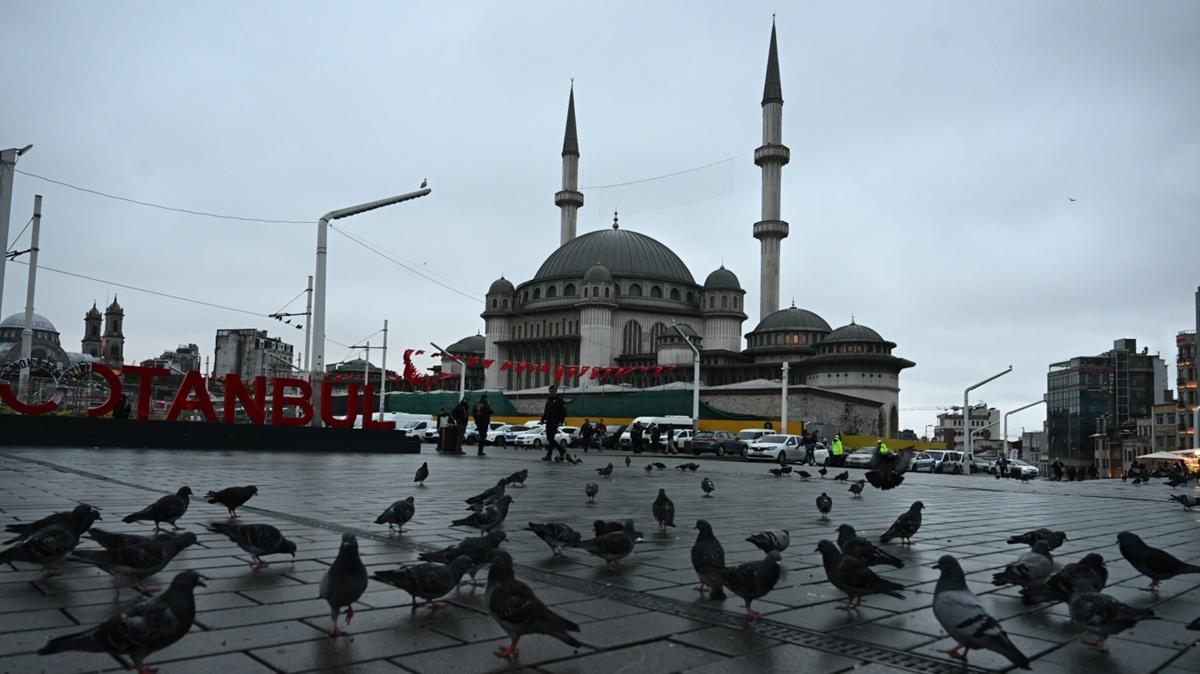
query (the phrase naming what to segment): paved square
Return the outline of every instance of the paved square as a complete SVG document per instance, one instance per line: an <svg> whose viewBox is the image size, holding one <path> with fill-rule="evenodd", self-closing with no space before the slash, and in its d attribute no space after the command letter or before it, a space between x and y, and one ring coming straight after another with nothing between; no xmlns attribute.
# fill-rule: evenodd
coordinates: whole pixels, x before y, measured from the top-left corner
<svg viewBox="0 0 1200 674"><path fill-rule="evenodd" d="M938 651L952 645L933 615L934 561L946 552L959 558L973 590L1040 672L1182 673L1200 671L1199 633L1183 628L1200 615L1200 574L1164 582L1158 598L1138 589L1148 583L1119 556L1115 533L1126 528L1186 561L1200 563L1200 513L1188 513L1166 498L1170 490L1157 484L1136 487L1116 481L1024 484L992 478L910 474L902 487L885 493L868 487L863 499L852 499L840 482L771 477L764 465L731 460L702 460L699 472L642 470L652 460L672 466L691 459L642 455L625 468L623 455L584 454L584 466L544 464L536 452L490 449L489 456L369 455L335 449L323 454L123 450L6 450L0 453L0 517L5 523L35 519L82 501L102 508L105 529L146 534L150 526L120 524L121 517L186 484L198 495L230 485L256 484L260 493L239 511L243 522L273 523L300 547L294 563L285 557L254 573L244 552L201 525L226 519L225 508L195 498L180 524L200 538L149 583L161 586L178 570L197 569L208 586L197 590L198 618L191 634L147 660L165 672L485 672L509 669L550 672L955 672L963 669ZM507 639L487 613L482 592L452 594L446 611L410 613L407 593L372 580L344 639L330 639L327 605L317 597L319 580L337 552L341 530L356 531L364 561L372 571L411 562L424 547L449 545L473 532L448 526L465 512L463 500L520 468L529 468L528 487L509 489L514 501L505 527L518 578L530 584L544 602L582 627L577 650L542 635L523 638L520 659L509 664L490 655ZM100 622L143 596L127 589L116 601L109 576L91 567L68 563L61 576L39 581L39 569L0 567L0 672L67 674L121 669L114 658L100 654L35 655L47 639ZM1109 640L1112 656L1100 656L1081 646L1063 605L1023 606L1015 589L991 586L991 575L1025 550L1004 543L1007 536L1042 526L1065 530L1071 539L1054 553L1059 565L1098 551L1109 563L1109 594L1137 606L1152 606L1163 620L1146 622ZM906 586L904 600L871 596L862 610L846 614L833 608L843 597L826 581L815 543L846 521L866 537L876 537L917 498L927 505L914 546L886 546L906 563L904 568L875 567L879 574ZM689 555L699 517L710 521L730 563L762 559L745 537L764 528L789 528L792 544L784 554L784 575L772 593L754 604L765 620L747 626L740 598L716 602L698 597ZM588 536L592 520L633 518L646 539L615 573L577 549L565 560L552 560L547 546L522 527L529 521L563 521ZM372 521L393 501L411 495L416 497L416 517L398 537ZM659 532L649 509L660 487L675 501L678 528ZM972 670L1005 671L1009 663L988 652L971 651ZM824 490L835 499L831 519L820 520L813 499ZM411 483L413 472L427 459L432 475L423 488ZM601 484L596 504L587 505L583 486L591 480ZM717 483L714 497L705 498L698 484L705 475ZM617 466L612 479L599 479L595 469L611 461Z"/></svg>

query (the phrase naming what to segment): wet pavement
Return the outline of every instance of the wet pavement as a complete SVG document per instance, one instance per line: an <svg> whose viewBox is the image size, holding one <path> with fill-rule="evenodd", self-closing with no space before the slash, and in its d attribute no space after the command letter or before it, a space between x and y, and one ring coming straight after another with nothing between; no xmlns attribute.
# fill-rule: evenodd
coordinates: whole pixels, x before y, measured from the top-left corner
<svg viewBox="0 0 1200 674"><path fill-rule="evenodd" d="M1126 528L1186 561L1200 563L1200 516L1166 499L1171 490L1156 483L1137 487L1117 481L1019 483L990 477L911 474L900 488L883 493L868 486L863 499L852 499L845 485L822 479L774 478L764 465L731 460L701 459L699 472L642 470L652 460L674 466L691 458L639 455L627 469L623 455L586 454L580 466L547 464L533 451L489 449L489 456L371 455L340 451L305 454L150 450L10 450L0 451L0 521L30 521L82 501L103 509L105 529L147 534L151 526L121 524L119 518L186 484L199 496L211 489L254 483L260 491L241 511L241 521L273 523L300 547L295 560L274 558L268 568L252 572L247 555L202 524L226 519L225 509L196 498L179 524L200 538L150 583L162 587L178 570L197 569L208 586L197 590L197 620L191 634L146 660L166 674L201 672L484 672L508 669L547 672L957 672L963 668L939 651L952 646L931 612L937 557L949 553L959 558L974 590L1039 672L1179 673L1200 671L1200 633L1184 628L1200 615L1200 573L1164 582L1158 597L1139 590L1148 583L1119 556L1115 534ZM505 527L518 578L530 584L545 603L581 626L579 650L542 635L523 638L518 661L506 662L491 655L508 640L488 614L481 591L452 593L447 610L410 612L410 596L373 580L357 608L348 638L329 638L328 606L317 597L319 580L336 555L342 530L356 531L364 561L373 572L413 561L421 550L450 544L474 532L449 525L465 513L463 500L520 468L529 468L528 487L509 489L514 501ZM0 567L0 672L68 674L121 669L116 660L101 653L35 654L46 640L104 620L143 596L126 589L116 601L110 577L91 567L67 563L61 575L43 581L33 566ZM1041 526L1067 531L1070 539L1054 553L1060 565L1097 551L1109 561L1109 594L1137 606L1152 606L1160 617L1109 639L1110 656L1083 647L1063 605L1024 606L1015 587L992 587L990 575L1025 551L1004 538ZM905 562L905 568L875 567L879 574L906 586L904 600L871 596L860 611L835 611L842 597L826 580L815 544L845 521L873 539L917 499L925 502L924 523L912 546L885 546ZM689 555L699 517L710 521L730 563L760 559L763 554L743 539L764 528L789 528L792 542L784 554L784 575L772 593L753 604L765 619L748 626L738 597L716 602L699 597ZM560 521L588 535L592 520L633 518L646 539L616 572L576 549L567 560L552 560L548 547L523 528L528 521ZM399 536L372 522L391 502L410 495L416 497L416 517ZM677 528L658 532L649 511L659 487L675 501ZM1009 663L992 653L971 651L971 670L1004 671ZM824 490L835 499L831 519L820 520L813 501ZM412 483L412 473L427 459L432 475L423 488ZM583 486L591 480L601 484L595 505L587 505ZM705 498L699 485L705 475L716 483L714 496ZM595 469L611 461L617 466L611 479L599 478Z"/></svg>

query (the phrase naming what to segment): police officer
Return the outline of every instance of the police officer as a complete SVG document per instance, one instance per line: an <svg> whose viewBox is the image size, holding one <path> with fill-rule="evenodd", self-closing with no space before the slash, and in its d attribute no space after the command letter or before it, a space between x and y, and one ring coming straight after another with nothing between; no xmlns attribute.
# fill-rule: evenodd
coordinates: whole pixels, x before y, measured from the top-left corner
<svg viewBox="0 0 1200 674"><path fill-rule="evenodd" d="M836 434L832 442L831 448L830 461L827 461L831 466L838 467L842 466L844 451L844 447L841 439L840 434Z"/></svg>

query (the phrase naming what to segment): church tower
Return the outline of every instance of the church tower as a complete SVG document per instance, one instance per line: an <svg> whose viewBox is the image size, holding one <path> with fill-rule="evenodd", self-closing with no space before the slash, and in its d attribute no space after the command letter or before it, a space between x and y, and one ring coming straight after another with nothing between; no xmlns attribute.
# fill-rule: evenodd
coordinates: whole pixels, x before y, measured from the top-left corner
<svg viewBox="0 0 1200 674"><path fill-rule="evenodd" d="M562 151L562 189L555 194L555 203L560 209L560 247L576 237L577 211L584 203L584 196L578 189L578 177L579 153L577 137L573 88L572 82L569 98L566 126Z"/></svg>
<svg viewBox="0 0 1200 674"><path fill-rule="evenodd" d="M761 241L760 308L759 321L779 309L780 261L780 243L789 233L789 224L780 219L781 205L781 171L790 159L790 149L782 144L782 113L783 101L780 79L775 25L773 21L762 105L763 115L763 145L755 150L755 162L762 170L761 220L754 225L754 237Z"/></svg>
<svg viewBox="0 0 1200 674"><path fill-rule="evenodd" d="M104 329L101 341L101 356L105 362L112 366L119 367L123 365L123 350L124 338L122 328L124 312L115 295L113 300L106 310L104 316Z"/></svg>
<svg viewBox="0 0 1200 674"><path fill-rule="evenodd" d="M83 338L81 341L82 353L98 358L101 357L101 323L102 319L101 315L94 301L92 308L85 315L85 329Z"/></svg>

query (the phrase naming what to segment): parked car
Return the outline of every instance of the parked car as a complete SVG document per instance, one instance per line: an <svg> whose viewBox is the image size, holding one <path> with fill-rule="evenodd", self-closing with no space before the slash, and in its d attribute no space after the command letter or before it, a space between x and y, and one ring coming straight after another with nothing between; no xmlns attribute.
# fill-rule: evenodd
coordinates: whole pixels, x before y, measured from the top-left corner
<svg viewBox="0 0 1200 674"><path fill-rule="evenodd" d="M948 473L961 474L963 471L963 453L959 451L946 451L942 450L939 452L931 452L936 454L940 453L940 457L934 467L933 472L938 473Z"/></svg>
<svg viewBox="0 0 1200 674"><path fill-rule="evenodd" d="M693 433L692 429L678 429L674 431L673 440L674 445L678 450L682 451L691 449L691 442ZM665 445L665 437L659 443Z"/></svg>
<svg viewBox="0 0 1200 674"><path fill-rule="evenodd" d="M869 468L872 462L875 450L875 446L868 446L856 450L846 456L845 463L846 467Z"/></svg>
<svg viewBox="0 0 1200 674"><path fill-rule="evenodd" d="M1031 464L1019 459L1010 459L1008 467L1010 474L1015 470L1020 469L1018 475L1023 475L1030 478L1037 478L1040 473L1039 469ZM988 470L993 475L996 471L996 463L992 462Z"/></svg>
<svg viewBox="0 0 1200 674"><path fill-rule="evenodd" d="M423 438L425 431L431 428L434 428L434 436L436 439L436 422L423 420L421 421L409 421L397 425L397 430L406 436L413 436L419 438Z"/></svg>
<svg viewBox="0 0 1200 674"><path fill-rule="evenodd" d="M615 425L609 427L604 437L600 439L599 444L602 449L617 449L621 447L620 441L624 431L629 427L625 425Z"/></svg>
<svg viewBox="0 0 1200 674"><path fill-rule="evenodd" d="M526 448L531 447L540 449L547 444L545 427L540 426L517 435L513 445ZM569 446L573 435L578 432L578 427L570 426L560 426L555 436L555 446L565 448Z"/></svg>
<svg viewBox="0 0 1200 674"><path fill-rule="evenodd" d="M763 428L749 428L740 430L737 434L737 439L749 445L753 442L758 440L765 436L778 434L774 430Z"/></svg>
<svg viewBox="0 0 1200 674"><path fill-rule="evenodd" d="M800 446L800 437L793 435L770 434L762 436L748 444L745 455L747 460L764 459L781 462L794 461L803 458L804 453Z"/></svg>
<svg viewBox="0 0 1200 674"><path fill-rule="evenodd" d="M528 427L524 425L511 424L504 426L489 434L489 443L501 447L514 445L517 435L529 431Z"/></svg>
<svg viewBox="0 0 1200 674"><path fill-rule="evenodd" d="M630 425L625 426L618 435L621 448L629 448L631 443L631 431L634 424L641 424L644 440L648 445L650 436L649 428L651 424L656 425L660 432L660 445L662 436L669 432L680 429L691 429L693 424L692 417L671 415L669 416L644 416L635 418Z"/></svg>
<svg viewBox="0 0 1200 674"><path fill-rule="evenodd" d="M818 442L814 444L813 457L814 455L814 464L824 466L827 462L829 454L829 450L824 443ZM805 455L802 451L801 458Z"/></svg>
<svg viewBox="0 0 1200 674"><path fill-rule="evenodd" d="M932 472L935 460L929 452L918 452L914 455L910 470L917 472Z"/></svg>
<svg viewBox="0 0 1200 674"><path fill-rule="evenodd" d="M744 454L746 446L731 433L727 431L703 431L695 435L691 441L691 451L696 455L710 451L720 457L726 454Z"/></svg>

